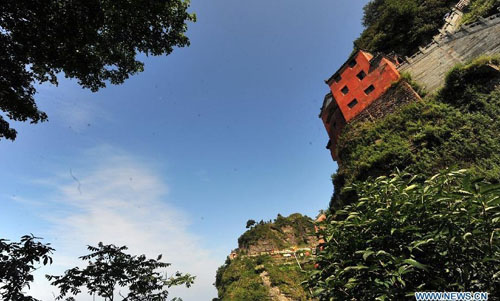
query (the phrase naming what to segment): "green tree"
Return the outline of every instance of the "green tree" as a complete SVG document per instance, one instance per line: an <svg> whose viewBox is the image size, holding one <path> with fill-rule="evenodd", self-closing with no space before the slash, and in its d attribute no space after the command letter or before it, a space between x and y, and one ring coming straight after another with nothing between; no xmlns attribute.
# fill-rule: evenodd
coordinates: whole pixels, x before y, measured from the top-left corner
<svg viewBox="0 0 500 301"><path fill-rule="evenodd" d="M437 31L444 23L443 17L457 1L455 0L372 0L365 6L364 11L363 24L365 28L361 35L354 43L356 49L365 49L374 52L381 52L386 53L395 52L401 55L412 55L418 48L418 46L424 45L430 41Z"/></svg>
<svg viewBox="0 0 500 301"><path fill-rule="evenodd" d="M146 255L134 256L124 253L127 247L120 247L99 243L98 247L88 246L90 254L79 257L83 260L88 261L88 266L83 269L76 267L69 270L62 276L55 276L47 275L52 285L57 286L61 293L56 299L61 300L68 294L77 295L81 292L82 287L86 287L88 293L92 295L96 294L108 301L114 300L116 287L124 287L128 288L127 296L120 295L123 301L132 301L149 300L162 301L167 300L168 294L167 288L179 285L191 286L195 277L177 272L173 276L169 277L156 270L168 267L169 263L160 262L161 254L156 259L146 259ZM75 300L70 297L65 300ZM177 297L172 300L181 300Z"/></svg>
<svg viewBox="0 0 500 301"><path fill-rule="evenodd" d="M484 291L493 296L500 296L500 185L471 177L465 170L454 172L443 172L430 178L423 183L416 181L416 176L399 172L389 177L381 177L352 185L360 197L359 201L346 206L327 217L321 228L326 241L324 250L317 255L319 269L311 274L308 284L320 300L404 300L418 291Z"/></svg>
<svg viewBox="0 0 500 301"><path fill-rule="evenodd" d="M40 238L30 235L26 235L21 238L20 242L10 242L4 239L0 239L0 296L3 301L37 301L32 297L24 295L23 290L31 284L35 280L32 274L38 267L36 266L51 264L53 259L50 256L54 250L49 244L44 244L39 241Z"/></svg>
<svg viewBox="0 0 500 301"><path fill-rule="evenodd" d="M47 115L38 109L34 99L35 85L49 81L53 84L57 84L57 73L64 73L67 78L76 78L81 86L95 91L106 86L106 82L119 85L131 75L143 71L144 64L136 59L136 54L157 55L170 54L174 47L183 47L189 45L189 40L185 35L187 28L186 21L195 21L195 15L187 12L189 5L188 0L134 0L126 1L104 0L6 0L0 2L0 109L12 120L36 123L47 120ZM17 133L1 115L0 118L0 138L15 139Z"/></svg>
<svg viewBox="0 0 500 301"><path fill-rule="evenodd" d="M252 226L256 224L256 221L252 219L251 219L247 221L246 226L247 229L252 227Z"/></svg>

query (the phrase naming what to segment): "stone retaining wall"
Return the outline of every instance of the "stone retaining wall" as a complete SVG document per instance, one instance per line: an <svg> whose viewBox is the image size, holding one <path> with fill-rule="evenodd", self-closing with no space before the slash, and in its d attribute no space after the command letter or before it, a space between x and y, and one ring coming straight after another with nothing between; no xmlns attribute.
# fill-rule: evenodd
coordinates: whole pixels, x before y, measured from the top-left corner
<svg viewBox="0 0 500 301"><path fill-rule="evenodd" d="M421 100L420 97L406 81L403 80L395 86L386 91L381 97L376 100L369 106L360 114L353 119L352 122L357 122L372 121L383 118L389 114L393 113L399 109L404 105L412 102Z"/></svg>
<svg viewBox="0 0 500 301"><path fill-rule="evenodd" d="M458 31L452 34L444 32L431 43L425 47L421 47L419 52L409 58L406 58L406 62L398 66L399 72L407 72L411 74L412 78L422 85L428 92L434 92L443 85L446 73L454 66L459 63L465 63L481 55L495 54L500 52L500 13L486 18L481 18L480 21L464 26Z"/></svg>

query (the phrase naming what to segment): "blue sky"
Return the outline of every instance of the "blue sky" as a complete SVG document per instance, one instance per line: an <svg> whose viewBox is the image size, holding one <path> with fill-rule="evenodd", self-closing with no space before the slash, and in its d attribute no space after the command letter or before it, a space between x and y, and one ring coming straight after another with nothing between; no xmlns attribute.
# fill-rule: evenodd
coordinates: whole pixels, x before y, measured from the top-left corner
<svg viewBox="0 0 500 301"><path fill-rule="evenodd" d="M281 0L265 1L193 0L191 10L197 14L198 22L189 25L190 47L176 50L168 57L140 57L145 63L145 71L116 86L109 86L96 93L81 89L75 81L61 78L59 86L41 85L36 98L40 108L49 115L49 122L36 125L14 124L19 133L16 142L0 141L0 189L3 205L0 211L0 235L15 240L27 232L43 237L56 249L54 265L39 273L58 273L77 264L76 257L85 253L85 245L100 242L130 245L131 252L151 254L163 253L166 260L175 264L172 268L198 275L197 282L191 289L174 291L186 300L210 300L217 295L213 283L216 269L237 244L237 238L244 232L247 219L266 220L296 212L314 216L327 206L332 192L330 176L337 168L325 147L328 139L318 115L323 98L329 88L323 83L343 62L352 51L352 41L360 34L362 9L367 0L332 1L325 0L303 1ZM51 297L50 289L40 276L31 293L45 300Z"/></svg>

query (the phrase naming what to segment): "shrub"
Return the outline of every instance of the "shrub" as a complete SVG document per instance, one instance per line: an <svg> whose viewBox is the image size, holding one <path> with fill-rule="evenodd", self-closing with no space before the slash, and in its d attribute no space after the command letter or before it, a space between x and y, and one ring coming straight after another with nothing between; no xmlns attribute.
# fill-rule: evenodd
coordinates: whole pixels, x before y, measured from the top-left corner
<svg viewBox="0 0 500 301"><path fill-rule="evenodd" d="M217 287L219 300L245 300L254 301L267 300L269 295L268 289L264 286L256 268L258 264L256 259L247 257L239 257L236 259L231 261L227 259L224 265L218 268L216 275L216 279L215 286ZM261 258L261 260L265 260L268 258Z"/></svg>
<svg viewBox="0 0 500 301"><path fill-rule="evenodd" d="M472 23L476 21L481 17L485 17L493 14L498 12L497 8L500 7L500 0L472 0L468 8L461 21L462 24L467 24Z"/></svg>
<svg viewBox="0 0 500 301"><path fill-rule="evenodd" d="M402 300L419 291L487 291L492 296L500 296L500 184L493 185L483 180L475 179L462 169L456 172L444 172L434 176L422 183L415 181L416 177L405 173L397 173L389 177L382 177L352 185L360 197L358 202L348 205L327 217L322 234L326 237L325 249L317 255L320 269L311 274L308 285L320 300Z"/></svg>

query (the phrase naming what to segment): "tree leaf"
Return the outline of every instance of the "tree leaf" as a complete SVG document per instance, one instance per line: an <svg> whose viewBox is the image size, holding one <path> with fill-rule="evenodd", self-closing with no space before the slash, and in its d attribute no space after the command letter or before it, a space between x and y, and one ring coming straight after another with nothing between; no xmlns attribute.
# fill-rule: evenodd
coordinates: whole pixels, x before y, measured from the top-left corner
<svg viewBox="0 0 500 301"><path fill-rule="evenodd" d="M405 259L403 262L411 265L419 269L421 269L427 271L428 269L428 267L426 265L422 264L417 261L413 259Z"/></svg>

